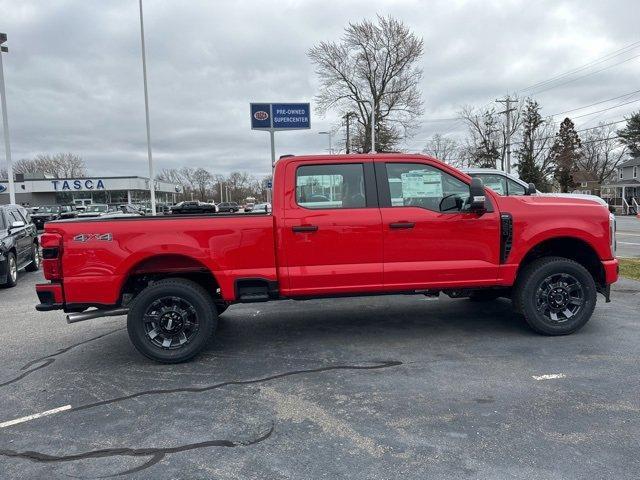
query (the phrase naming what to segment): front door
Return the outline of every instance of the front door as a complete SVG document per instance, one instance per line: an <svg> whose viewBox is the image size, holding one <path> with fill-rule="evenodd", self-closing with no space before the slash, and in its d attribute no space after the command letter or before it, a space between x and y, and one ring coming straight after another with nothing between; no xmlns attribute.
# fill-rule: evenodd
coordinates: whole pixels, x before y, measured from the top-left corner
<svg viewBox="0 0 640 480"><path fill-rule="evenodd" d="M16 256L18 265L21 266L29 260L31 252L31 238L29 235L29 224L27 224L27 220L22 216L17 208L11 208L8 210L9 226L15 222L21 222L25 225L21 227L11 229L11 235L15 238L17 255Z"/></svg>
<svg viewBox="0 0 640 480"><path fill-rule="evenodd" d="M305 162L293 162L288 165L286 175L286 185L296 185L294 189L285 192L284 204L284 223L279 229L282 248L279 252L279 261L286 266L286 278L281 283L282 292L286 295L298 296L365 292L379 290L383 288L382 269L382 227L375 186L375 177L372 162L347 163L343 162L325 163L315 165Z"/></svg>
<svg viewBox="0 0 640 480"><path fill-rule="evenodd" d="M494 284L498 273L500 240L499 212L493 210L480 214L468 211L469 199L469 184L453 170L446 171L446 167L435 162L416 160L416 163L393 161L378 164L376 170L380 192L380 203L383 228L384 270L385 288L400 290L434 287L461 287Z"/></svg>

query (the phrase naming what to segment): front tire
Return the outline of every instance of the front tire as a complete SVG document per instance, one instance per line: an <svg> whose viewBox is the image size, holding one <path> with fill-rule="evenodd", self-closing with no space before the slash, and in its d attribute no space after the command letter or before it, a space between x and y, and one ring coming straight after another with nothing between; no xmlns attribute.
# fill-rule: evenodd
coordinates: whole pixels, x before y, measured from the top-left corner
<svg viewBox="0 0 640 480"><path fill-rule="evenodd" d="M17 285L17 281L18 273L16 255L12 252L8 252L6 255L6 280L4 286L8 288L13 287Z"/></svg>
<svg viewBox="0 0 640 480"><path fill-rule="evenodd" d="M196 283L185 279L166 279L155 283L145 288L133 301L128 313L127 326L130 339L138 351L152 360L162 363L180 363L190 360L203 350L213 335L217 324L217 316L215 306L209 293Z"/></svg>
<svg viewBox="0 0 640 480"><path fill-rule="evenodd" d="M596 304L596 287L593 277L583 266L572 260L560 257L544 257L534 261L525 268L518 278L514 298L516 310L522 313L530 327L537 332L546 335L564 335L572 333L580 329L588 322L592 315Z"/></svg>

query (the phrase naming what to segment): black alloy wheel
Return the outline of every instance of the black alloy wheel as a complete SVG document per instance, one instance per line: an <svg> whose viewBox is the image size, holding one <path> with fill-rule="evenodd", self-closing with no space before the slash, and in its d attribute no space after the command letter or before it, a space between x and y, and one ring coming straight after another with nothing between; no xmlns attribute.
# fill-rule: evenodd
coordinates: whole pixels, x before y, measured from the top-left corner
<svg viewBox="0 0 640 480"><path fill-rule="evenodd" d="M128 312L127 327L130 339L138 351L149 358L162 363L180 363L191 359L206 347L213 335L217 324L217 315L215 305L209 292L195 282L180 278L168 278L149 285L133 299Z"/></svg>

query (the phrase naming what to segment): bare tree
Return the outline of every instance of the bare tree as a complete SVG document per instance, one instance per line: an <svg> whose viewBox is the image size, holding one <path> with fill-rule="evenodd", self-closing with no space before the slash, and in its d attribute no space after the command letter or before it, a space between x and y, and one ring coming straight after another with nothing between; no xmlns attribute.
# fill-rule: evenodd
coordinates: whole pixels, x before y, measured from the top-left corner
<svg viewBox="0 0 640 480"><path fill-rule="evenodd" d="M316 72L320 79L320 93L315 97L321 114L335 107L342 116L350 112L356 112L357 131L353 138L354 148L361 151L369 151L371 146L370 131L370 120L371 106L367 102L375 102L376 138L376 148L381 151L390 150L403 138L411 134L416 125L416 119L423 112L419 86L423 71L416 65L423 52L423 40L410 31L402 22L394 18L377 16L377 24L366 19L360 23L349 23L341 42L322 42L308 51L308 56L316 67Z"/></svg>
<svg viewBox="0 0 640 480"><path fill-rule="evenodd" d="M193 179L199 198L203 201L207 201L208 193L211 192L212 180L213 178L210 172L203 168L197 168L193 173Z"/></svg>
<svg viewBox="0 0 640 480"><path fill-rule="evenodd" d="M460 167L464 166L464 159L461 153L462 147L457 140L445 137L437 132L428 140L423 152L424 153L456 167Z"/></svg>
<svg viewBox="0 0 640 480"><path fill-rule="evenodd" d="M465 106L458 115L466 124L468 129L468 136L466 144L466 151L470 164L481 167L505 169L506 151L508 136L512 137L516 134L522 123L521 117L522 103L515 99L515 110L511 115L509 132L506 127L506 116L496 111L496 108L476 108L472 106Z"/></svg>
<svg viewBox="0 0 640 480"><path fill-rule="evenodd" d="M592 173L600 184L611 178L619 164L623 161L630 148L625 145L621 146L616 131L612 126L601 123L598 128L589 130L586 134L582 143L582 152L583 156L578 160L578 168Z"/></svg>
<svg viewBox="0 0 640 480"><path fill-rule="evenodd" d="M57 178L74 178L86 176L87 173L84 161L81 156L71 153L60 153L55 155L41 154L32 159L21 159L15 162L13 166L13 170L15 174L34 173L42 173Z"/></svg>

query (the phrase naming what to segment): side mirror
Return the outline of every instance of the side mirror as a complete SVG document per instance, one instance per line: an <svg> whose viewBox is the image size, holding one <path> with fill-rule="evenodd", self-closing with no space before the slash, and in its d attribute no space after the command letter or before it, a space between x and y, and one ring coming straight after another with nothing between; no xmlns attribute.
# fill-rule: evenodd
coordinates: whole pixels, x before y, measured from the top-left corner
<svg viewBox="0 0 640 480"><path fill-rule="evenodd" d="M21 228L25 226L25 222L23 221L15 221L11 223L11 229Z"/></svg>
<svg viewBox="0 0 640 480"><path fill-rule="evenodd" d="M525 193L527 195L533 195L537 193L537 190L534 183L529 183Z"/></svg>
<svg viewBox="0 0 640 480"><path fill-rule="evenodd" d="M473 177L471 181L470 188L470 210L475 212L484 213L486 210L486 206L485 191L483 183L481 179Z"/></svg>

